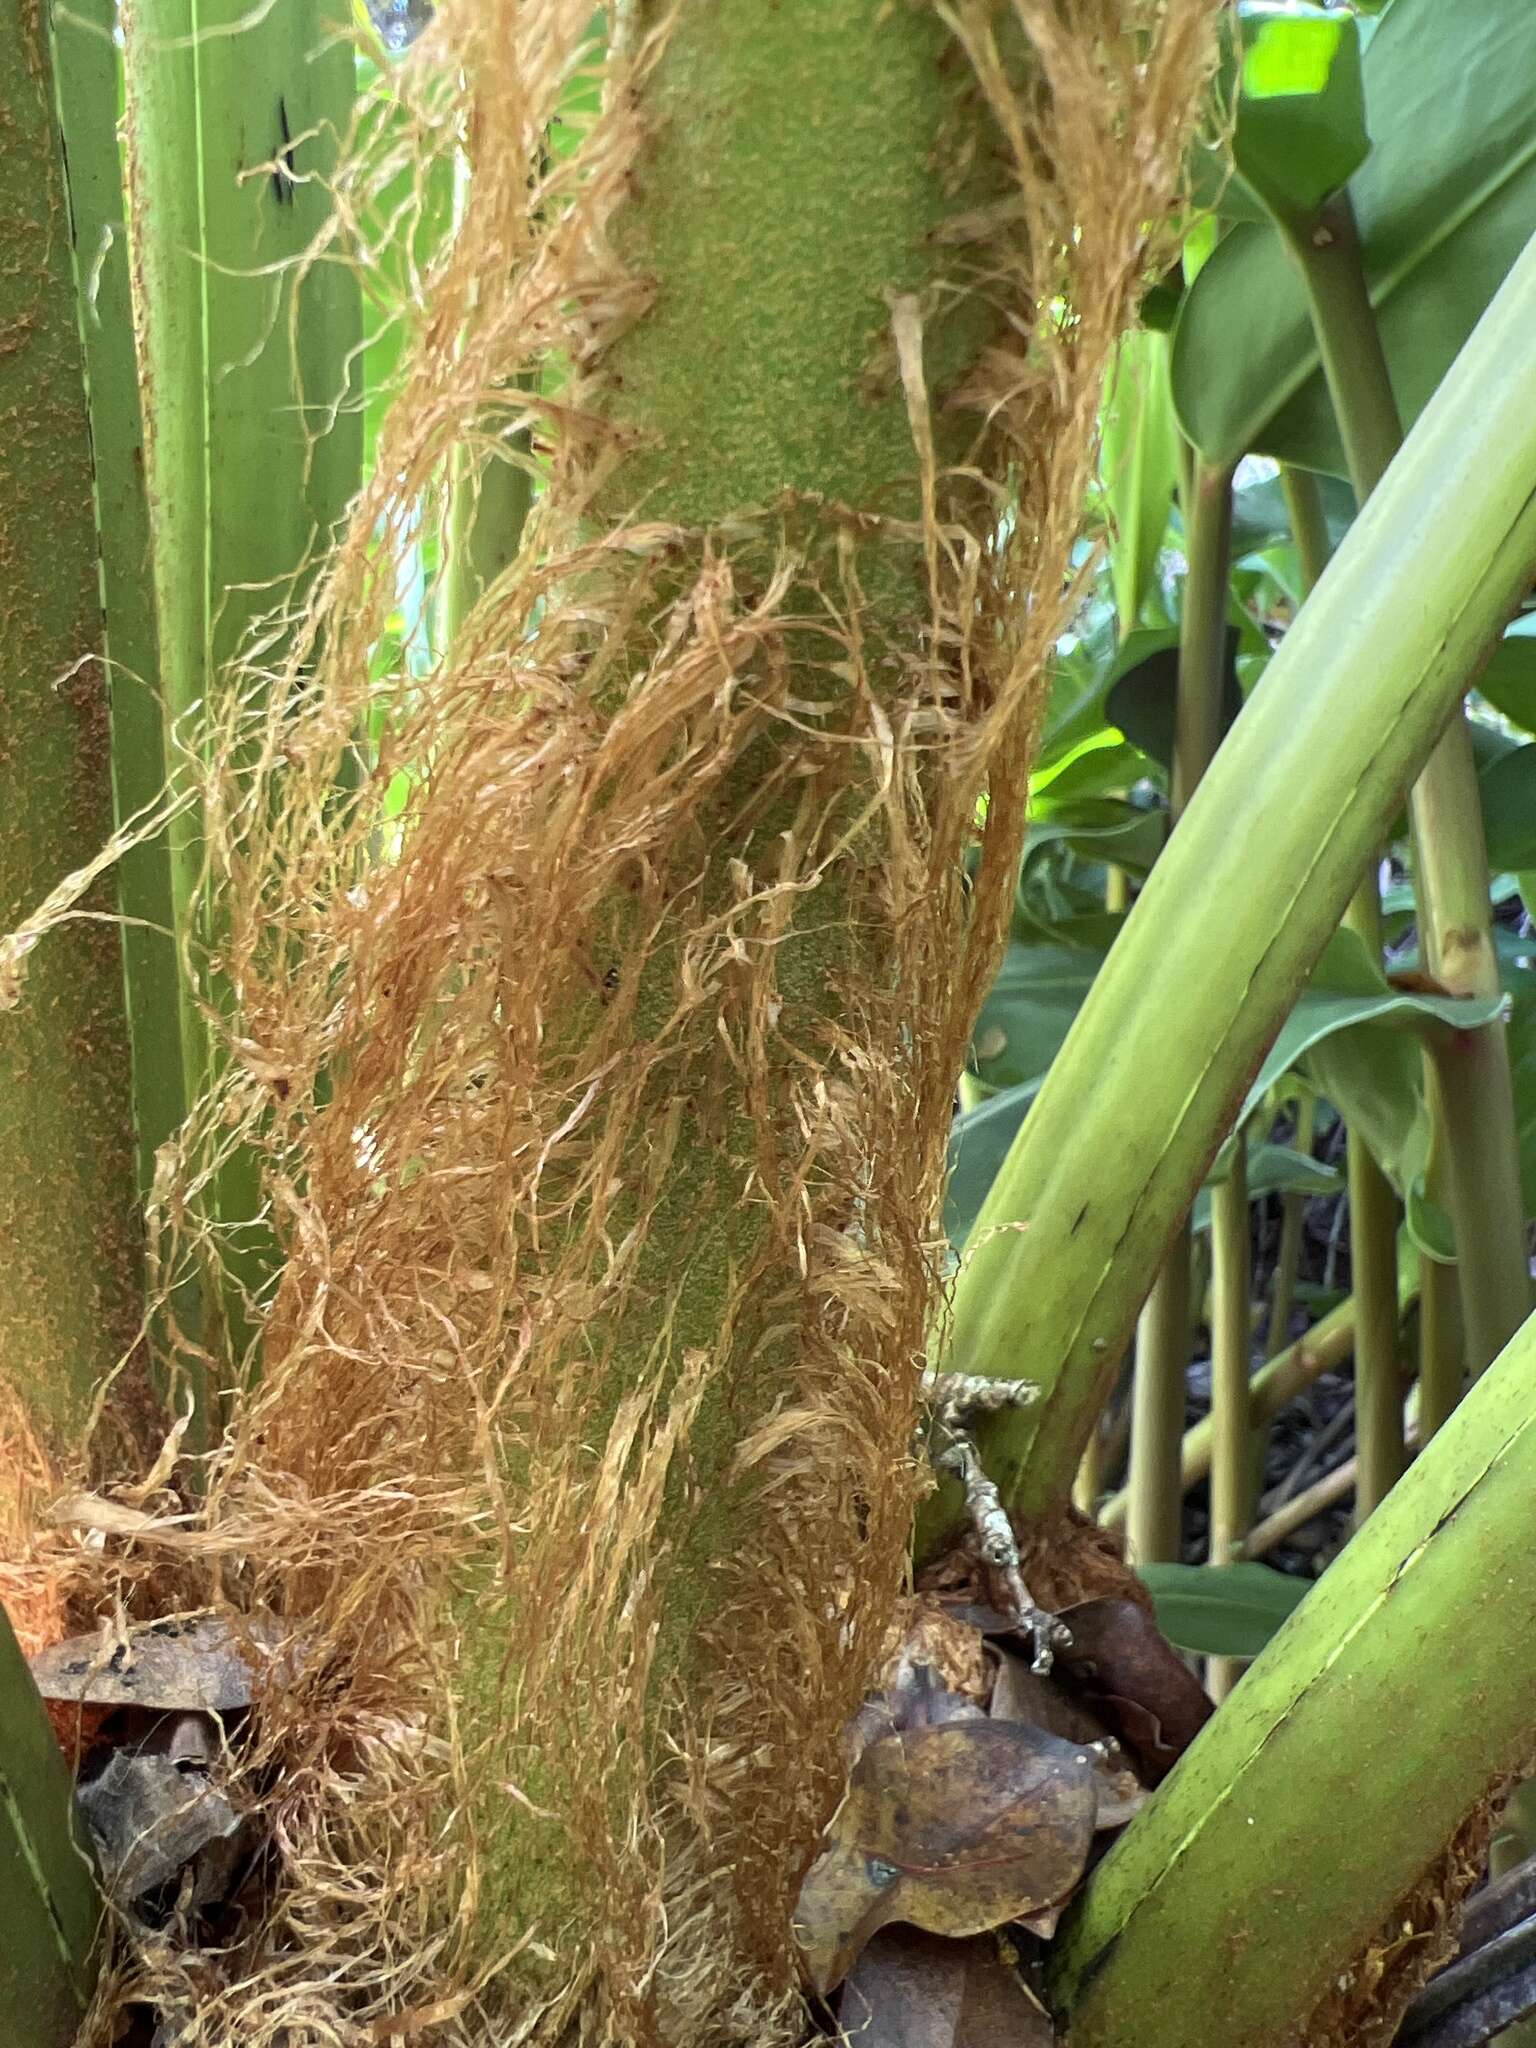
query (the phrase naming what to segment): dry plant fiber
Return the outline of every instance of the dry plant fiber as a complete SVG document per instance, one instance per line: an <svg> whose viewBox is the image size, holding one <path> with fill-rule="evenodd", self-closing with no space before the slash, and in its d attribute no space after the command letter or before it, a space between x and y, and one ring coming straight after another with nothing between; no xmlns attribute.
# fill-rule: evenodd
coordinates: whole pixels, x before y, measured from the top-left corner
<svg viewBox="0 0 1536 2048"><path fill-rule="evenodd" d="M800 1876L841 1790L841 1731L867 1684L906 1572L918 1384L941 1285L937 1210L954 1081L1007 925L1046 663L1071 601L1071 561L1106 363L1161 247L1210 53L1215 0L637 0L595 42L589 0L451 0L360 124L321 261L355 261L405 345L375 470L309 601L281 674L237 673L217 696L201 802L234 1009L229 1073L186 1131L151 1219L160 1274L218 1254L195 1194L221 1147L253 1142L286 1267L199 1489L74 1504L72 1521L98 1528L98 1597L148 1608L162 1569L233 1605L291 1615L299 1652L246 1766L279 1850L271 1911L218 1966L141 1938L116 1989L158 1998L179 2048L574 2038L675 2047L795 2040L802 2021L787 1925ZM418 679L378 672L401 559L450 521L446 493L467 466L527 462L540 487L520 548ZM400 178L458 161L463 205L419 278L372 245L400 232ZM379 734L361 783L338 795L356 732Z"/></svg>

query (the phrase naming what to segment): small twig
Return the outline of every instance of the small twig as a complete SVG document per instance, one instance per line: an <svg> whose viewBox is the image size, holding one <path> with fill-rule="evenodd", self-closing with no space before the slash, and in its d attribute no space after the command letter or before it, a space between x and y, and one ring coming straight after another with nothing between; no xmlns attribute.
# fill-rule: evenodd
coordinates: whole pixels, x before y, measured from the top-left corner
<svg viewBox="0 0 1536 2048"><path fill-rule="evenodd" d="M1303 1451L1290 1471L1269 1493L1262 1504L1266 1510L1274 1511L1299 1492L1304 1484L1353 1423L1355 1403L1352 1396L1345 1399L1336 1413L1314 1436L1311 1442Z"/></svg>
<svg viewBox="0 0 1536 2048"><path fill-rule="evenodd" d="M934 1469L953 1473L963 1485L966 1511L976 1536L981 1559L1003 1583L1012 1619L1021 1632L1029 1633L1033 1647L1032 1670L1042 1674L1050 1670L1055 1648L1071 1642L1069 1630L1036 1604L1024 1581L1016 1539L997 1486L987 1477L970 1428L976 1417L1031 1403L1040 1393L1035 1383L970 1375L929 1373L922 1389L932 1406L934 1424L949 1440L933 1454Z"/></svg>
<svg viewBox="0 0 1536 2048"><path fill-rule="evenodd" d="M1313 1518L1334 1505L1354 1488L1357 1472L1357 1459L1351 1458L1260 1522L1250 1531L1240 1546L1241 1557L1250 1560L1263 1554Z"/></svg>

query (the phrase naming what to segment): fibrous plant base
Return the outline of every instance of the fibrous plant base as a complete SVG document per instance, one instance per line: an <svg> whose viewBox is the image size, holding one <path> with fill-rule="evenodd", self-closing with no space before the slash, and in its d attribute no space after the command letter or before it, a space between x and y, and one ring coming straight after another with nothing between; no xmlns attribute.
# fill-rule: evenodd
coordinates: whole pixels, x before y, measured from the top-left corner
<svg viewBox="0 0 1536 2048"><path fill-rule="evenodd" d="M165 1165L151 1221L164 1300L187 1264L218 1267L198 1193L233 1142L255 1144L286 1270L208 1457L68 1504L61 1547L85 1530L93 1610L229 1601L290 1619L297 1647L242 1769L277 1847L267 1916L216 1968L161 1936L130 1941L107 2001L153 2000L184 2048L564 2036L669 2044L792 2040L801 2025L788 1925L798 1882L842 1786L842 1729L870 1678L906 1568L919 1379L942 1284L936 1212L955 1076L1006 928L1047 657L1072 603L1071 561L1109 352L1155 267L1210 49L1212 0L901 0L882 32L938 38L958 109L936 173L967 194L983 149L994 198L951 214L927 255L932 284L873 307L872 381L905 422L909 474L871 505L834 504L786 474L782 494L698 527L628 503L625 465L643 443L613 369L653 294L624 237L672 20L637 7L607 58L603 108L573 149L546 146L593 51L589 0L448 5L359 130L320 261L356 262L406 342L374 474L319 578L280 672L226 678L196 779L223 931L229 1068ZM442 521L445 485L469 447L498 460L526 428L544 486L520 553L423 678L379 673L400 562ZM421 274L371 257L410 228L429 165L462 156L463 216ZM953 388L930 392L924 334L968 299L984 338ZM360 783L346 771L359 732L374 744ZM182 1346L183 1372L228 1369Z"/></svg>

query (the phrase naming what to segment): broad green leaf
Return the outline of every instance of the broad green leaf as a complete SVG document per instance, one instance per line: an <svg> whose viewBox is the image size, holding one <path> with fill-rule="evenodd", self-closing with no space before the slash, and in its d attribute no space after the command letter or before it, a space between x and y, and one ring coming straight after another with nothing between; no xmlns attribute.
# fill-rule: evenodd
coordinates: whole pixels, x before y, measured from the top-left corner
<svg viewBox="0 0 1536 2048"><path fill-rule="evenodd" d="M1139 750L1123 740L1115 728L1106 725L1053 767L1031 777L1032 816L1039 819L1050 814L1041 799L1048 798L1052 802L1125 792L1144 779L1154 766Z"/></svg>
<svg viewBox="0 0 1536 2048"><path fill-rule="evenodd" d="M1115 677L1105 699L1106 716L1132 743L1167 772L1173 757L1177 699L1178 641L1177 631L1138 633L1127 637L1115 666ZM1242 692L1234 669L1240 635L1229 629L1227 641L1227 665L1224 680L1223 726L1230 724L1242 707Z"/></svg>
<svg viewBox="0 0 1536 2048"><path fill-rule="evenodd" d="M1178 1647L1192 1654L1256 1658L1305 1597L1311 1583L1255 1562L1215 1567L1165 1563L1144 1565L1138 1573L1152 1595L1160 1629Z"/></svg>
<svg viewBox="0 0 1536 2048"><path fill-rule="evenodd" d="M1169 384L1169 344L1167 335L1148 330L1134 330L1122 335L1107 382L1103 408L1100 468L1103 491L1112 527L1111 577L1122 633L1130 633L1138 624L1164 542L1177 478L1179 439Z"/></svg>
<svg viewBox="0 0 1536 2048"><path fill-rule="evenodd" d="M1240 485L1233 493L1232 553L1237 560L1291 537L1290 519L1279 477L1270 477ZM1329 541L1336 548L1353 521L1355 510L1353 492L1343 479L1324 475L1319 480Z"/></svg>
<svg viewBox="0 0 1536 2048"><path fill-rule="evenodd" d="M1478 776L1490 866L1501 871L1536 868L1536 742L1504 752Z"/></svg>
<svg viewBox="0 0 1536 2048"><path fill-rule="evenodd" d="M1350 186L1364 245L1365 263L1405 427L1415 419L1536 226L1536 135L1531 82L1536 75L1536 9L1526 0L1484 0L1475 8L1449 8L1440 0L1397 0L1365 53L1362 69L1373 152ZM1274 227L1246 224L1230 231L1187 294L1173 338L1173 390L1183 429L1208 460L1229 461L1253 451L1342 475L1345 463L1320 369L1304 289Z"/></svg>
<svg viewBox="0 0 1536 2048"><path fill-rule="evenodd" d="M1145 875L1159 853L1167 833L1162 814L1117 798L1066 798L1059 800L1047 797L1031 804L1028 859L1059 841L1084 858L1115 864Z"/></svg>
<svg viewBox="0 0 1536 2048"><path fill-rule="evenodd" d="M1241 70L1233 153L1237 169L1266 207L1281 218L1305 219L1354 175L1369 154L1357 27L1352 17L1300 4L1278 6L1247 0L1240 10Z"/></svg>
<svg viewBox="0 0 1536 2048"><path fill-rule="evenodd" d="M1505 717L1525 731L1536 733L1536 619L1528 616L1521 619L1500 641L1476 685L1479 694Z"/></svg>

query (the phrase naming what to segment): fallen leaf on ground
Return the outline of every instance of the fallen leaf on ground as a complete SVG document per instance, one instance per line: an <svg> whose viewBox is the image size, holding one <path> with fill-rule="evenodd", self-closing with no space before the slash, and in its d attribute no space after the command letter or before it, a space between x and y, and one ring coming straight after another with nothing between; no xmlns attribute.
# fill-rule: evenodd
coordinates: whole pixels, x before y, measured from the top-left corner
<svg viewBox="0 0 1536 2048"><path fill-rule="evenodd" d="M950 1939L895 1925L875 1935L853 1967L842 1992L838 2018L844 2040L861 2048L1050 2048L1055 2038L1048 2018L1032 2000L1016 1969L1005 1958L995 1935Z"/></svg>
<svg viewBox="0 0 1536 2048"><path fill-rule="evenodd" d="M796 1914L796 1929L810 1982L823 1995L839 1983L876 1930L896 1920L951 1937L978 1934L1018 1919L1047 1933L1084 1870L1095 1826L1097 1794L1092 1752L1024 1724L985 1719L914 1728L870 1742L854 1768L843 1804L831 1824L827 1846L805 1878Z"/></svg>

